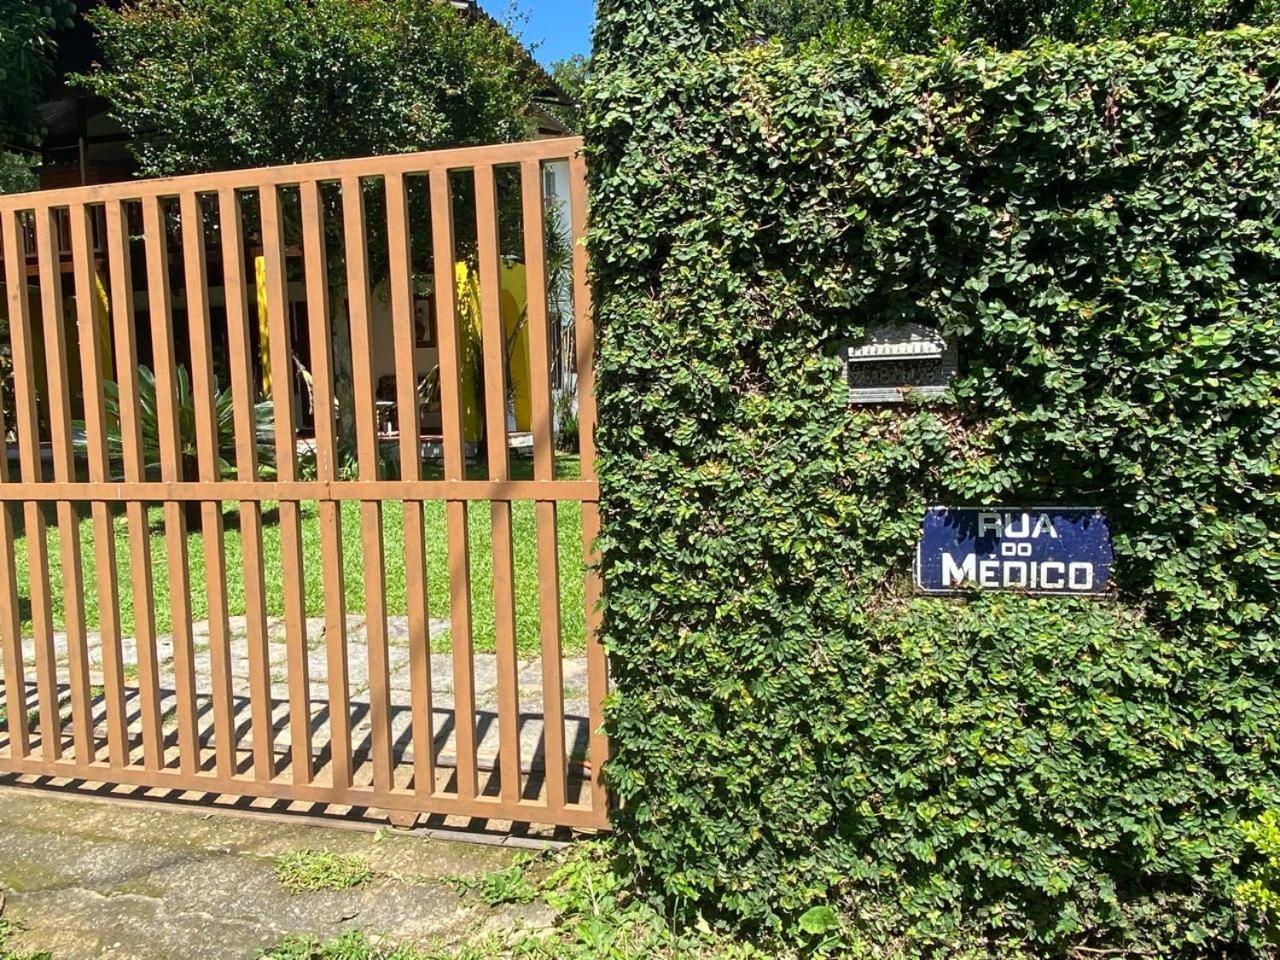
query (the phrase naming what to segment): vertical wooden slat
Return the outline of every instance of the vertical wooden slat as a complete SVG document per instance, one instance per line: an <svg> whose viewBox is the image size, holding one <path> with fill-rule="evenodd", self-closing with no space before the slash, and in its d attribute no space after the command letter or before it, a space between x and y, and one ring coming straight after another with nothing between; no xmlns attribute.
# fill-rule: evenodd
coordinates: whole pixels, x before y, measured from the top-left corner
<svg viewBox="0 0 1280 960"><path fill-rule="evenodd" d="M386 178L391 296L396 375L401 477L407 481L421 478L421 435L417 377L408 203L404 175L392 174ZM430 636L423 504L419 501L405 501L403 507L412 729L415 793L431 796L435 780L431 721Z"/></svg>
<svg viewBox="0 0 1280 960"><path fill-rule="evenodd" d="M9 757L24 760L30 753L30 738L27 712L25 668L23 662L21 626L14 545L13 520L9 504L0 507L0 645L3 655L7 739ZM4 419L0 416L0 431L5 427ZM0 483L9 480L6 475Z"/></svg>
<svg viewBox="0 0 1280 960"><path fill-rule="evenodd" d="M223 278L227 320L228 349L236 449L236 471L239 481L258 480L258 457L254 381L250 348L243 228L238 196L233 188L224 188L218 191L219 222L222 241ZM239 506L250 701L250 718L254 777L261 782L275 777L274 739L265 593L261 504L256 501L241 501Z"/></svg>
<svg viewBox="0 0 1280 960"><path fill-rule="evenodd" d="M64 304L56 240L58 228L54 209L47 209L36 214L37 252L41 285L42 314L53 471L55 481L64 482L75 479L71 429L72 416L68 376ZM73 503L58 500L56 507L64 597L64 628L67 639L73 734L77 766L87 765L95 759L92 737L92 719L78 518Z"/></svg>
<svg viewBox="0 0 1280 960"><path fill-rule="evenodd" d="M290 698L296 784L304 798L408 808L398 789L391 730L385 568L378 486L359 494L369 637L373 788L352 772L339 504L329 486L338 480L328 279L319 182L310 177L342 175L358 421L359 474L364 483L380 480L367 236L361 177L381 177L387 184L391 298L403 480L422 477L409 215L404 177L421 165L371 163L287 178L271 172L252 188L230 178L138 190L61 195L59 211L36 210L43 336L31 334L19 205L0 203L0 233L6 253L15 362L13 415L24 481L42 481L37 363L45 343L54 480L78 481L70 424L80 399L70 388L58 232L68 215L76 297L89 483L111 482L102 334L94 318L93 203L105 203L113 337L120 388L123 473L127 484L153 479L142 445L136 336L126 205L141 197L157 394L160 480L184 481L184 444L193 444L203 496L218 497L220 473L209 296L200 190L217 191L221 225L239 480L258 482L251 344L238 190L261 189L269 311L281 481L297 478L286 261L277 184L300 183L317 423L317 492L320 508L325 581L333 785L313 784L306 649L300 529L289 545L299 501L283 504L284 568L287 621L292 622ZM42 733L39 747L27 719L11 515L0 516L0 653L9 683L4 706L14 714L3 762L76 777L98 770L92 720L77 519L67 495L90 502L102 602L109 780L190 789L236 785L234 711L220 500L200 501L210 603L216 778L202 776L183 499L163 502L173 625L180 770L165 768L146 503L125 500L139 649L143 769L131 769L109 500L63 487L25 503ZM539 546L538 585L547 766L546 806L521 801L520 724L510 500L493 501L494 597L497 618L501 797L478 799L467 501L462 494L444 494L449 549L458 766L458 798L434 793L429 630L423 501L410 502L405 512L415 788L425 809L510 816L536 812L551 822L583 824L583 809L567 803L556 528L558 505L549 490L533 493ZM486 440L490 480L509 479L506 397L509 346L500 307L499 238L492 152L475 156ZM547 317L540 150L520 149L506 159L521 166L528 283L535 484L555 484ZM437 166L430 180L446 484L467 480L449 171ZM240 502L245 557L255 778L275 779L260 501ZM56 507L68 593L74 755L64 762L46 538L41 507L47 501ZM181 208L196 431L185 438L174 408L179 377L172 322L166 204ZM593 569L587 584L593 824L608 822L600 769L608 754L599 715L608 673L598 637L600 583ZM590 306L585 255L574 249L584 479L594 479ZM573 160L574 231L580 239L586 219L581 159ZM592 564L600 517L593 500L584 504L584 548ZM238 782L246 795L294 796L288 785ZM470 166L469 154L424 163Z"/></svg>
<svg viewBox="0 0 1280 960"><path fill-rule="evenodd" d="M573 300L575 315L576 372L578 380L579 443L582 479L595 479L595 436L596 404L594 393L594 323L585 239L587 224L587 196L584 158L578 153L570 160L570 195L572 242Z"/></svg>
<svg viewBox="0 0 1280 960"><path fill-rule="evenodd" d="M109 479L109 453L107 447L102 375L103 349L93 311L93 242L88 210L82 203L70 207L70 223L81 370L88 474L90 482L103 483ZM122 649L113 522L106 502L96 501L91 504L96 575L109 760L112 765L121 766L127 762L127 724L123 685Z"/></svg>
<svg viewBox="0 0 1280 960"><path fill-rule="evenodd" d="M364 199L359 177L344 177L341 182L352 349L354 398L356 410L358 473L362 482L378 479L378 440L376 432L373 356ZM381 502L361 500L359 508L364 559L365 615L369 669L369 690L372 752L375 789L390 790L392 783L392 769L384 554L381 527Z"/></svg>
<svg viewBox="0 0 1280 960"><path fill-rule="evenodd" d="M277 478L286 483L296 479L296 421L293 398L293 363L288 314L288 289L285 268L285 241L277 188L265 186L260 192L267 295L272 398L275 417L275 447ZM283 500L279 504L279 516L290 710L292 772L294 783L307 784L313 780L311 741L310 686L305 615L305 589L299 502Z"/></svg>
<svg viewBox="0 0 1280 960"><path fill-rule="evenodd" d="M604 729L603 701L608 688L608 667L605 653L600 641L600 624L601 584L598 570L599 556L596 544L600 531L599 507L595 502L583 502L582 507L582 522L585 576L584 589L584 624L589 706L589 749L592 808L599 818L598 825L604 828L608 822L608 799L602 777L603 764L609 759L609 744Z"/></svg>
<svg viewBox="0 0 1280 960"><path fill-rule="evenodd" d="M21 629L22 620L19 607L13 520L9 505L0 510L0 604L0 641L4 649L5 687L10 756L25 759L30 753L30 737ZM27 304L27 284L25 272L25 251L21 233L21 224L16 214L9 212L0 220L5 266L5 277L10 325L27 327ZM4 458L0 465L0 478L7 483L9 479L7 443L0 443ZM16 412L0 410L0 439L7 435L7 414L14 414L17 427ZM28 537L34 534L28 528Z"/></svg>
<svg viewBox="0 0 1280 960"><path fill-rule="evenodd" d="M189 344L191 351L191 384L194 406L198 477L201 481L214 482L220 479L218 422L216 413L203 214L200 197L191 190L180 195L180 205ZM236 753L225 554L221 501L204 501L200 505L208 617L209 647L216 767L219 776L228 777L235 775Z"/></svg>
<svg viewBox="0 0 1280 960"><path fill-rule="evenodd" d="M24 527L27 546L31 614L35 652L41 759L56 760L62 757L62 747L47 549L47 536L44 515L37 502L23 503ZM43 474L39 431L35 375L35 359L29 301L24 292L10 317L10 328L21 478L26 482L40 482ZM17 214L9 212L6 242L16 243L12 252L6 246L6 270L19 270L18 277L25 276L26 255L19 233L22 226ZM10 290L26 285L14 280L10 272Z"/></svg>
<svg viewBox="0 0 1280 960"><path fill-rule="evenodd" d="M530 356L530 378L535 480L548 481L554 480L554 451L547 297L541 163L536 160L526 160L521 167L522 210L525 246L527 318ZM557 513L555 501L538 501L535 506L544 726L544 762L548 805L554 812L566 803L566 763L563 708L562 658L558 558Z"/></svg>
<svg viewBox="0 0 1280 960"><path fill-rule="evenodd" d="M509 477L509 460L506 403L506 337L500 310L500 285L496 190L493 166L481 165L475 168L476 204L488 470L490 480L503 480ZM520 775L518 668L515 628L514 575L510 501L490 502L491 517L496 666L497 677L501 794L504 802L516 802L521 794Z"/></svg>
<svg viewBox="0 0 1280 960"><path fill-rule="evenodd" d="M173 482L182 479L180 426L177 417L177 375L174 344L165 217L158 198L148 197L143 199L143 217L155 382L160 471L162 480ZM184 505L178 501L165 501L163 505L173 648L173 657L180 768L184 774L194 773L200 766L197 711Z"/></svg>
<svg viewBox="0 0 1280 960"><path fill-rule="evenodd" d="M111 276L111 301L119 399L123 474L126 481L139 482L145 474L141 434L133 283L127 221L122 201L108 201L106 208L108 262ZM144 767L149 770L157 770L164 765L159 686L159 674L154 617L154 602L149 527L146 504L130 501L126 506L130 559L135 644L138 667L139 705Z"/></svg>
<svg viewBox="0 0 1280 960"><path fill-rule="evenodd" d="M330 308L323 214L318 183L309 180L300 185L303 248L315 412L317 479L329 483L337 480L337 451L331 345L333 335L329 315ZM324 499L318 504L321 544L322 575L325 599L325 632L332 785L339 790L352 785L352 757L346 629L345 588L343 572L340 503Z"/></svg>
<svg viewBox="0 0 1280 960"><path fill-rule="evenodd" d="M570 199L571 203L573 280L581 479L595 479L595 441L596 405L594 391L594 361L595 337L585 242L587 219L587 196L584 157L579 153L570 160ZM609 745L604 731L603 702L608 682L607 660L599 638L601 591L596 544L600 528L599 509L596 503L584 502L582 506L583 543L586 572L584 587L586 651L588 671L592 808L603 826L607 821L607 797L602 778L602 766L608 760Z"/></svg>
<svg viewBox="0 0 1280 960"><path fill-rule="evenodd" d="M443 467L445 480L465 480L463 413L460 391L460 356L455 306L456 290L452 209L448 170L437 169L430 172L430 195L439 376L442 418ZM457 792L460 800L472 800L477 794L474 672L472 647L470 574L467 505L463 500L448 500L445 505L450 585L450 628L453 668Z"/></svg>

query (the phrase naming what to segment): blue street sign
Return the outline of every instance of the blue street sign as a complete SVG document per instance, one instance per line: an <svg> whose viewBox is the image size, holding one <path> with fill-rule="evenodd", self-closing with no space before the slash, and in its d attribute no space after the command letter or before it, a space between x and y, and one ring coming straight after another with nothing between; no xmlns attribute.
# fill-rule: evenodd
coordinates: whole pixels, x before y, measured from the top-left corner
<svg viewBox="0 0 1280 960"><path fill-rule="evenodd" d="M925 513L917 552L916 585L921 592L951 594L979 589L1045 594L1091 595L1107 593L1110 583L1113 549L1108 522L1101 508L1087 507L973 508L931 507Z"/></svg>

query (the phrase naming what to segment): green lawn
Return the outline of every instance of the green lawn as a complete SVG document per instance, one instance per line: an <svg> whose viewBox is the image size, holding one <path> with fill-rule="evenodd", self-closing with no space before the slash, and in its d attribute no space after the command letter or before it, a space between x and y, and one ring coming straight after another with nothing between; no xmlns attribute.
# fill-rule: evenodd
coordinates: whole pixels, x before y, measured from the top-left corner
<svg viewBox="0 0 1280 960"><path fill-rule="evenodd" d="M568 501L557 505L562 631L566 651L583 649L583 570L580 504ZM539 623L535 511L532 502L516 502L513 509L517 641L521 651L533 653L539 649ZM468 507L474 639L476 650L493 651L494 637L490 511L488 502L474 502ZM425 505L429 605L432 618L449 617L450 604L444 503L435 500ZM404 615L406 611L406 575L404 566L403 503L388 501L382 505L388 613ZM364 610L363 570L358 503L344 502L341 510L345 597L348 613ZM316 502L302 504L307 615L324 615L320 536ZM157 505L149 508L157 630L169 632L171 618L162 509ZM274 503L264 503L264 551L268 614L283 615L283 583L278 522ZM227 583L231 615L244 614L241 542L236 504L224 504ZM132 633L134 612L129 566L127 523L122 514L115 517L116 556L122 623L126 634ZM88 624L96 627L99 616L92 524L86 514L79 523ZM187 535L193 617L197 620L207 617L203 540L198 530ZM56 620L61 623L64 609L58 531L50 513L48 528L49 573ZM20 535L16 543L21 602L25 621L30 625L26 543ZM557 478L574 480L578 475L578 458L557 455ZM512 460L513 477L528 478L532 471L528 460ZM447 636L436 641L438 650L448 649ZM428 479L440 475L427 470Z"/></svg>

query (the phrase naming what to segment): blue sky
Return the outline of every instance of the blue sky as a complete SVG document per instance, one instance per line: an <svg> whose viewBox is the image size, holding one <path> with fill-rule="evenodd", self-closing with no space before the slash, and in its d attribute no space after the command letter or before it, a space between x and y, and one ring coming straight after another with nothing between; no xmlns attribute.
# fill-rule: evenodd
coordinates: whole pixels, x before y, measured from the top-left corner
<svg viewBox="0 0 1280 960"><path fill-rule="evenodd" d="M522 21L518 25L521 38L527 45L535 46L534 54L538 61L548 66L555 61L576 53L590 54L590 33L594 18L594 0L519 0L518 9ZM508 0L480 0L480 5L492 16L504 21L512 9Z"/></svg>

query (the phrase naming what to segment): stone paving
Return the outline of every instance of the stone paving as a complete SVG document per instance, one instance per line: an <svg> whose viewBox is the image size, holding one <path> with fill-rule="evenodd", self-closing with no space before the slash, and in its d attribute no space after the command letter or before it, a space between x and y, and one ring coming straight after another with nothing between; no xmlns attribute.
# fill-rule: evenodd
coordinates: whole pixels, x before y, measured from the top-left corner
<svg viewBox="0 0 1280 960"><path fill-rule="evenodd" d="M412 758L408 627L406 617L388 617L392 734L399 763L410 763ZM370 753L369 686L366 623L362 615L347 616L347 664L351 702L353 751L358 755ZM527 772L544 768L542 664L540 658L521 658L518 674L522 768ZM563 657L562 666L566 749L572 767L588 759L589 715L586 660L582 657ZM475 721L477 725L478 762L482 771L495 767L500 744L498 735L496 655L479 653L474 655ZM434 748L439 765L451 768L456 754L453 659L450 653L430 655ZM306 621L313 749L318 752L328 744L328 669L324 619L313 618ZM288 669L283 620L272 618L268 625L269 652L275 748L280 755L289 753ZM231 658L238 747L250 751L248 644L245 617L231 618ZM201 726L212 743L209 693L212 689L207 620L193 624L197 692L201 713ZM157 652L161 666L162 709L168 730L173 730L173 641L169 635L157 639ZM131 636L122 643L131 729L139 731L136 696L136 643ZM35 705L35 642L26 637L23 649L30 705ZM66 635L58 632L55 636L59 678L65 700L69 678ZM100 634L89 632L89 648L93 684L100 684L102 656ZM429 627L434 639L449 631L448 620L434 620ZM97 712L101 721L102 699L99 694Z"/></svg>
<svg viewBox="0 0 1280 960"><path fill-rule="evenodd" d="M425 830L371 832L255 816L212 814L205 809L75 798L46 790L0 787L0 911L15 931L9 947L19 952L45 950L56 960L248 960L293 933L326 939L355 928L372 938L429 947L511 928L538 929L552 920L546 905L485 907L476 897L461 897L447 881L455 876L474 878L509 867L520 852L511 845L482 845L431 838ZM292 894L282 889L274 877L274 860L278 855L304 847L364 858L374 872L373 880L353 889Z"/></svg>

